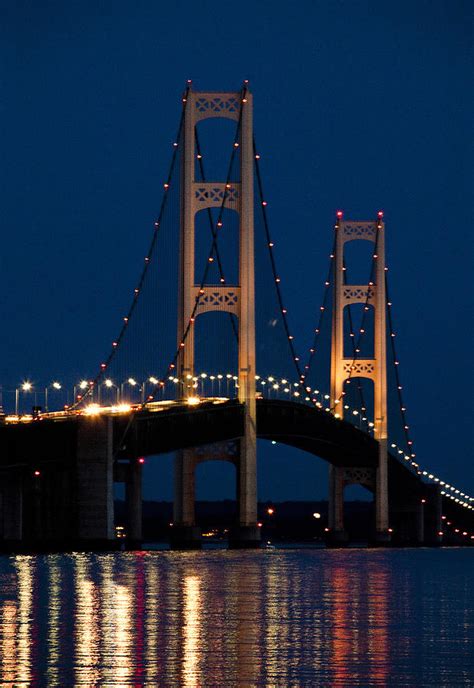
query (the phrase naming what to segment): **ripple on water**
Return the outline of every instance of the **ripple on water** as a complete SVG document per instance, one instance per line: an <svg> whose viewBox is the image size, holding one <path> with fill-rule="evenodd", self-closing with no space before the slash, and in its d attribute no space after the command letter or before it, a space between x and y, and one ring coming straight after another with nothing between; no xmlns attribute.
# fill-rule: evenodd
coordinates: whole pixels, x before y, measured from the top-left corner
<svg viewBox="0 0 474 688"><path fill-rule="evenodd" d="M154 552L0 557L0 665L2 686L226 686L474 686L474 550L459 549L433 550L277 550L255 551Z"/></svg>

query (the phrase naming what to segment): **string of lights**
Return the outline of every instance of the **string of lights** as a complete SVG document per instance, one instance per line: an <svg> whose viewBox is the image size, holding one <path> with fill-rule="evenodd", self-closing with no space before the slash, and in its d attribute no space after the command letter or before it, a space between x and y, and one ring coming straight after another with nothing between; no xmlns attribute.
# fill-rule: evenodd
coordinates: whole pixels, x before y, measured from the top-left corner
<svg viewBox="0 0 474 688"><path fill-rule="evenodd" d="M406 414L407 413L403 398L400 371L400 363L397 354L395 341L396 335L393 325L392 308L392 302L390 298L388 282L388 268L385 273L386 304L391 347L390 345L397 389L397 394L399 405L399 409L403 426L403 430L406 444L411 457L415 458L416 454L414 452L413 441L410 435Z"/></svg>
<svg viewBox="0 0 474 688"><path fill-rule="evenodd" d="M294 344L294 337L291 333L287 316L288 311L284 304L281 286L281 279L277 270L274 252L275 245L270 233L267 212L267 202L264 197L262 178L260 170L260 161L261 157L257 150L256 142L254 137L253 145L258 193L261 207L266 240L269 253L274 283L276 290L279 307L282 317L284 328L288 342L293 362L299 379L301 379L302 372L300 366L300 359L296 352Z"/></svg>
<svg viewBox="0 0 474 688"><path fill-rule="evenodd" d="M439 533L441 535L446 535L446 529L450 527L451 535L462 537L466 537L471 540L474 540L474 533L462 528L458 527L452 520L448 520L448 516L444 515L442 517L442 528L444 528L444 532L442 529Z"/></svg>
<svg viewBox="0 0 474 688"><path fill-rule="evenodd" d="M394 369L400 415L402 420L406 448L404 449L392 442L391 448L396 449L398 455L403 456L405 460L415 471L419 475L431 482L435 483L444 488L441 492L441 494L461 505L470 509L474 509L474 507L471 503L474 499L454 486L448 483L428 470L422 469L417 461L415 461L416 455L414 451L414 444L410 432L410 427L407 420L407 409L403 397L403 387L401 383L400 367L400 363L395 344L396 334L393 324L393 303L390 296L388 280L388 269L386 266L385 273L386 303L387 310L388 326L390 337L392 357L392 361Z"/></svg>
<svg viewBox="0 0 474 688"><path fill-rule="evenodd" d="M318 352L318 344L322 329L323 321L327 308L327 302L329 291L331 284L332 266L332 262L334 258L336 244L334 239L332 250L330 255L327 275L324 284L324 289L322 303L319 308L319 312L317 325L314 331L313 342L305 365L303 369L305 371L301 376L300 380L302 385L304 385L306 379L310 374L311 368L315 354Z"/></svg>

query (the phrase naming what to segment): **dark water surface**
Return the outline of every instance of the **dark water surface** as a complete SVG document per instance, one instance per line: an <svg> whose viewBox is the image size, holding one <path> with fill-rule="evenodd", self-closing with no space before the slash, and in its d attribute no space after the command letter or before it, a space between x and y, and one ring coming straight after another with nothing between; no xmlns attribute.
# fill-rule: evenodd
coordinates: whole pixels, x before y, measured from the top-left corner
<svg viewBox="0 0 474 688"><path fill-rule="evenodd" d="M0 557L0 686L12 686L384 686L474 686L474 549L412 550L315 550L210 551L187 553L158 552Z"/></svg>

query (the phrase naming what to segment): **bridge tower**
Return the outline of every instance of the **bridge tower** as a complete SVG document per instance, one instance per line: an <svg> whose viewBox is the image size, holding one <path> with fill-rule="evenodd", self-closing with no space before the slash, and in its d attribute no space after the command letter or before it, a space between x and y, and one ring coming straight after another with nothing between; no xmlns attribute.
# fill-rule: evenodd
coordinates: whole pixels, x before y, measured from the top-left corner
<svg viewBox="0 0 474 688"><path fill-rule="evenodd" d="M347 379L362 377L372 379L374 388L374 436L378 443L378 465L375 470L375 475L364 475L363 481L350 478L356 472L340 467L330 466L329 483L329 520L330 536L333 542L342 542L346 540L343 517L343 496L344 486L352 482L361 482L375 491L375 540L379 542L390 541L388 494L387 399L385 252L383 213L379 212L377 221L370 222L346 221L342 219L342 213L338 212L335 228L336 232L333 277L333 302L331 356L331 403L341 418L344 414L344 384ZM374 307L374 358L344 357L344 308L353 303L359 303ZM375 279L373 284L363 285L349 285L344 283L344 246L348 241L365 240L374 243Z"/></svg>
<svg viewBox="0 0 474 688"><path fill-rule="evenodd" d="M231 312L238 317L238 398L244 409L244 432L239 442L238 458L229 455L228 459L236 464L239 522L231 541L235 546L253 546L258 543L256 479L256 411L255 388L256 361L255 348L254 226L254 178L252 95L245 87L242 92L219 93L187 91L185 96L184 131L182 152L181 210L178 322L178 344L181 348L177 369L178 377L189 385L185 390L185 396L193 396L192 379L194 372L194 331L195 319L205 312L214 310ZM200 287L195 280L195 217L197 212L210 207L229 208L239 213L239 285L220 284ZM213 181L209 182L195 181L195 127L200 120L218 117L228 118L239 122L240 182ZM178 547L198 546L201 534L195 524L194 505L195 498L194 473L196 464L204 458L193 449L179 451L176 457L173 544ZM217 452L207 458L222 457L222 452Z"/></svg>

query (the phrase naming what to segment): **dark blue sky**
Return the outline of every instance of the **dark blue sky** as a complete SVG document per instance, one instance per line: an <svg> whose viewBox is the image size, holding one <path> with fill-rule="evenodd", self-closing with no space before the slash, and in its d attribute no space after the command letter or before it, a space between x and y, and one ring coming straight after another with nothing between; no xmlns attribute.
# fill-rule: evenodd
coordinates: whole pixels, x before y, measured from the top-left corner
<svg viewBox="0 0 474 688"><path fill-rule="evenodd" d="M38 386L95 368L114 335L141 266L157 209L180 109L181 90L189 77L198 90L235 90L248 77L255 99L255 127L283 287L299 349L306 350L310 340L331 244L334 211L341 206L347 217L371 219L379 208L385 209L388 256L399 354L409 416L420 462L469 492L474 493L472 413L472 272L473 180L471 124L473 117L472 83L472 3L455 1L379 2L216 3L212 2L82 2L2 0L0 4L1 249L0 260L2 335L0 342L0 380L7 391L29 376ZM325 470L314 460L277 447L272 459L264 452L261 496L318 498L325 493ZM200 496L209 496L222 478L228 491L229 475L216 467Z"/></svg>

